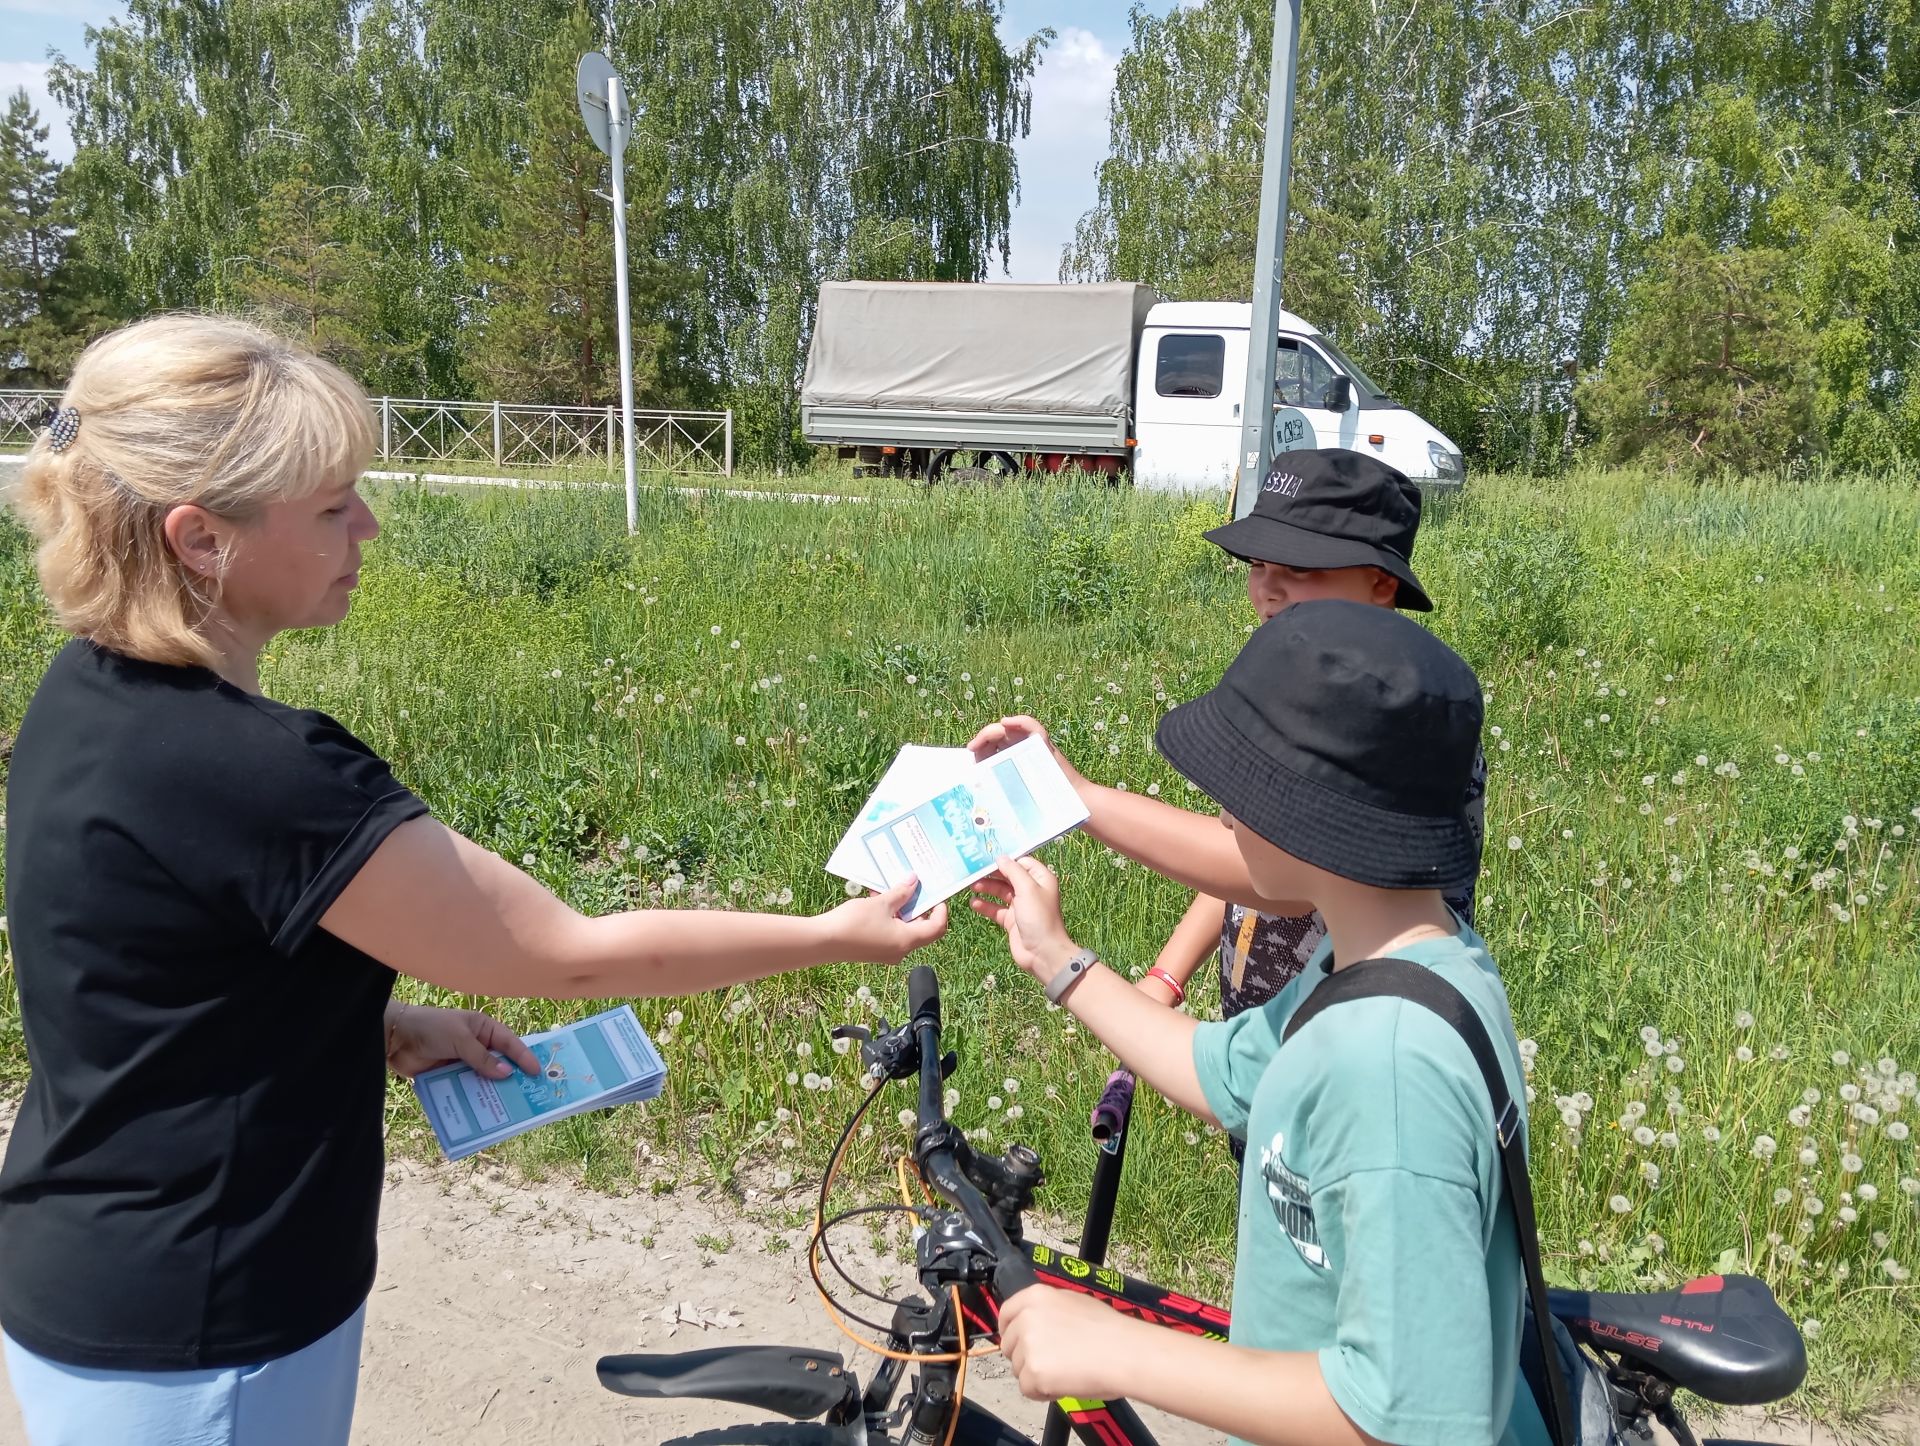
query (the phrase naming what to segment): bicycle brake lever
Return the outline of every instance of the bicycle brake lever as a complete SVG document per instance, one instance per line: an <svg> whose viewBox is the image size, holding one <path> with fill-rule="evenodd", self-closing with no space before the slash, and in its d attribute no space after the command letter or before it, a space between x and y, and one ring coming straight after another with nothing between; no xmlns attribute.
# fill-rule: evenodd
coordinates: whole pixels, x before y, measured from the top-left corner
<svg viewBox="0 0 1920 1446"><path fill-rule="evenodd" d="M856 1024L844 1024L832 1028L831 1037L837 1039L843 1038L865 1042L871 1040L873 1032L864 1026Z"/></svg>

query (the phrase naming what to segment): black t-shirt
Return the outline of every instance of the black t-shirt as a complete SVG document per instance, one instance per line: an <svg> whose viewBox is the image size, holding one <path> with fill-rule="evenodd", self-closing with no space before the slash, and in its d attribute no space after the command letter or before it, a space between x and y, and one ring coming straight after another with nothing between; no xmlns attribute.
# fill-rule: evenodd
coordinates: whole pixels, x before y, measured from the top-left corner
<svg viewBox="0 0 1920 1446"><path fill-rule="evenodd" d="M0 1326L29 1350L68 1364L123 1370L197 1369L253 1363L304 1348L349 1318L371 1290L383 1165L384 1010L395 977L388 968L316 927L318 920L394 826L427 810L378 757L330 717L244 693L205 670L142 663L77 640L53 660L17 736L7 791L5 895L31 1076L0 1174Z"/></svg>

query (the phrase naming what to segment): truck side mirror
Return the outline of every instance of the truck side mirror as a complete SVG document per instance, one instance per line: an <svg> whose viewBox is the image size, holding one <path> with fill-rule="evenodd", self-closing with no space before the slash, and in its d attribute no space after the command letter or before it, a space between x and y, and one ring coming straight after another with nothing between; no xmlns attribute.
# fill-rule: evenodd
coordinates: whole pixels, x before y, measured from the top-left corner
<svg viewBox="0 0 1920 1446"><path fill-rule="evenodd" d="M1322 404L1325 409L1337 412L1344 412L1353 405L1353 388L1351 379L1343 374L1332 379L1323 398Z"/></svg>

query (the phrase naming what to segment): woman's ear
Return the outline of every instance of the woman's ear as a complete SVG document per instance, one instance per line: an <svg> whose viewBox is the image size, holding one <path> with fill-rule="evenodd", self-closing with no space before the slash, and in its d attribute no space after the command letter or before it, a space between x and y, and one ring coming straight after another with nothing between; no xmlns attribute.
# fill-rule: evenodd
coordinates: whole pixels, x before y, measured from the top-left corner
<svg viewBox="0 0 1920 1446"><path fill-rule="evenodd" d="M163 522L163 533L170 551L191 573L211 579L218 576L223 554L223 543L216 518L202 507L192 504L181 504L170 509Z"/></svg>

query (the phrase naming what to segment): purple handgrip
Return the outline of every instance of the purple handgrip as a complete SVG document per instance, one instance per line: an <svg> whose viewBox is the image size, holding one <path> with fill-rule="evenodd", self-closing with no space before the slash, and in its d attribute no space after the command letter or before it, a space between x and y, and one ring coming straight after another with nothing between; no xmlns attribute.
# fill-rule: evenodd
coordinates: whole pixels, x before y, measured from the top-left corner
<svg viewBox="0 0 1920 1446"><path fill-rule="evenodd" d="M1124 1132L1130 1112L1135 1082L1131 1073L1123 1068L1112 1073L1091 1115L1090 1128L1092 1139L1098 1143L1105 1144Z"/></svg>

